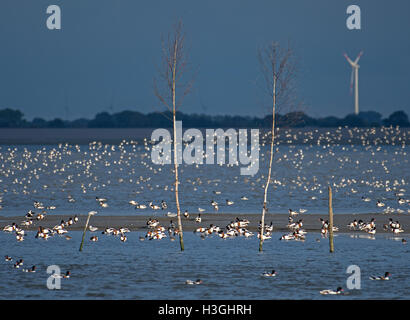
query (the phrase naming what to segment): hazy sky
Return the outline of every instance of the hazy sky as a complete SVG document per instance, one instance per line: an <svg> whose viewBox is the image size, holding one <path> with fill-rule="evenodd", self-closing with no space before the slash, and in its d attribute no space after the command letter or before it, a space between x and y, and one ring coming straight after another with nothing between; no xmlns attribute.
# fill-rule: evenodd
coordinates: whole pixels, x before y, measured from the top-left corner
<svg viewBox="0 0 410 320"><path fill-rule="evenodd" d="M399 109L410 112L410 0L339 0L335 1L323 0L171 0L0 0L0 108L10 107L22 110L28 119L38 116L48 119L59 117L73 119L81 117L91 118L100 111L116 112L126 109L147 112L159 110L158 103L153 93L152 84L160 58L161 34L166 34L179 17L183 20L190 50L190 61L198 70L195 89L181 110L188 113L233 114L264 116L267 110L260 105L262 93L255 83L260 76L256 54L258 47L272 40L285 43L290 40L298 58L299 72L297 80L298 98L305 103L304 111L314 117L330 115L343 116L354 111L353 98L349 92L351 68L343 57L344 52L354 59L361 49L365 52L360 61L360 111L375 110L386 116ZM362 30L348 30L346 26L346 7L352 4L360 5L362 14ZM46 28L47 7L52 4L60 5L62 12L62 30L50 30Z"/></svg>

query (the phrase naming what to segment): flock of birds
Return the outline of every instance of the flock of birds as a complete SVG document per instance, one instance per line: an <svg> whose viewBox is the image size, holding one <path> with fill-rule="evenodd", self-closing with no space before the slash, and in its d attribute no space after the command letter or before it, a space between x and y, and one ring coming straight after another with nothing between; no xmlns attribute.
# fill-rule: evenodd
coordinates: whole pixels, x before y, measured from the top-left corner
<svg viewBox="0 0 410 320"><path fill-rule="evenodd" d="M26 231L22 228L27 228L40 221L43 221L47 216L46 210L54 210L56 206L51 206L45 207L42 202L34 201L33 205L34 209L41 210L41 212L37 213L31 209L26 213L25 218L19 225L14 221L11 225L7 225L3 227L3 231L9 233L14 233L17 241L20 242L25 240ZM67 240L71 240L71 236L67 235L67 228L77 223L79 219L77 215L74 215L74 217L70 217L67 221L61 220L61 222L52 228L46 228L41 225L38 226L38 230L35 236L37 238L46 240L55 235L64 235Z"/></svg>
<svg viewBox="0 0 410 320"><path fill-rule="evenodd" d="M20 267L22 271L23 272L30 273L34 273L38 270L37 269L36 265L32 265L30 268L21 268L24 265L24 259L20 258L21 259L16 259L15 263L13 264L13 268L16 269L20 269ZM50 276L56 279L60 279L64 278L66 279L70 278L71 274L71 273L68 269L65 274L54 273ZM9 263L9 262L13 262L13 258L10 256L6 255L5 257L5 261Z"/></svg>
<svg viewBox="0 0 410 320"><path fill-rule="evenodd" d="M7 208L21 210L33 197L53 201L50 199L64 199L73 206L85 207L93 197L102 209L124 210L129 204L136 210L166 211L166 217L173 218L177 215L168 210L169 206L163 199L155 204L151 194L157 194L165 199L174 195L172 171L163 166L153 165L150 159L151 143L147 138L141 143L134 141L123 141L118 146L92 142L85 148L79 145L61 144L57 147L25 148L20 150L16 147L0 148L0 210ZM276 197L275 203L293 197L292 201L311 202L326 198L324 188L330 180L335 193L340 192L345 197L373 204L373 208L383 209L382 213L410 214L410 200L405 198L407 182L405 175L391 175L392 171L398 170L409 162L405 147L408 139L406 132L390 128L380 128L382 134L378 136L374 129L351 129L339 128L333 131L281 131L281 143L289 145L282 149L276 146L274 170L270 197ZM191 210L184 210L183 217L187 219L195 215L195 222L202 223L201 214L209 209L219 213L220 208L241 208L255 200L259 209L262 191L266 178L263 167L254 177L240 176L238 164L216 165L228 170L206 170L209 166L181 166L181 202L189 204ZM24 241L27 227L37 224L42 224L48 212L63 204L62 202L46 206L41 201L34 201L34 210L28 210L23 221L5 226L2 231L15 235L17 241ZM223 239L256 236L248 229L249 220L237 218L224 227L211 224L207 227L198 226L194 232L204 239L213 235ZM160 240L168 237L172 242L180 231L171 220L167 228L160 225L158 219L152 218L147 221L147 233L138 240ZM288 228L289 232L281 236L280 240L304 241L307 233L303 226L303 219L294 218L308 210L302 209L295 211L289 209ZM47 228L39 225L35 237L46 240L54 236L62 236L69 240L68 228L78 222L78 217L74 216L53 227ZM375 218L368 222L355 220L348 224L349 229L376 234ZM129 229L124 227L118 228L106 227L101 234L119 237L121 242L126 242ZM392 219L382 227L396 235L405 231L399 222ZM261 136L260 163L266 162L269 133ZM139 200L125 200L114 196L110 201L105 197L95 197L96 194L105 194L108 187L110 195L127 194ZM36 265L23 269L23 259L15 259L14 268L30 273L36 272ZM263 240L272 239L273 222L264 226ZM333 171L331 177L322 176L318 168L331 164ZM321 219L321 233L325 238L329 231L329 222ZM343 294L342 287L335 290L322 290L320 294ZM386 272L385 276L371 277L371 280L389 280L390 273ZM278 273L274 270L261 274L266 277L275 277ZM186 284L194 285L203 284L202 280L187 280ZM99 228L89 225L89 232L96 232ZM66 273L55 277L69 278L70 270ZM94 234L89 241L96 242L100 239ZM11 262L13 258L6 256L4 261ZM236 176L232 170L238 170ZM260 231L255 235L260 238ZM258 231L262 227L260 221ZM335 225L333 231L338 232Z"/></svg>
<svg viewBox="0 0 410 320"><path fill-rule="evenodd" d="M269 209L279 213L288 206L286 199L292 198L292 204L300 206L306 204L313 210L323 207L327 196L324 191L329 182L339 196L335 196L335 205L348 205L347 210L380 210L384 213L410 213L409 200L404 199L408 178L401 168L408 163L406 145L408 139L406 130L398 131L394 128L370 129L352 129L340 128L332 131L310 130L283 130L279 132L283 146L276 147L274 170L269 196L271 201ZM99 206L108 210L130 212L129 202L137 211L147 209L153 211L163 208L160 203L153 204L152 194L161 199L173 199L173 182L172 169L164 165L154 165L150 158L152 143L147 138L142 142L124 141L117 145L111 145L94 142L87 146L61 144L56 147L0 147L0 209L25 210L34 197L42 201L55 200L54 206L68 210L76 210L89 206L89 200L97 194L111 194L109 207L108 201L98 201ZM261 135L260 169L254 177L240 176L239 164L193 165L180 165L180 199L183 206L191 212L208 212L207 204L211 203L210 209L216 212L225 211L233 212L246 207L249 212L259 212L266 175L265 160L268 155L265 141L269 134ZM332 170L332 176L322 175L329 166ZM127 201L128 197L139 199ZM295 146L295 141L303 144ZM248 200L245 207L243 201Z"/></svg>
<svg viewBox="0 0 410 320"><path fill-rule="evenodd" d="M359 219L360 220L355 219L346 226L351 230L360 230L372 235L376 234L376 220L377 219L373 218L368 222L364 222L363 220ZM394 221L390 217L388 223L383 225L383 229L386 231L390 231L394 234L398 234L404 232L403 228L402 227L398 220Z"/></svg>

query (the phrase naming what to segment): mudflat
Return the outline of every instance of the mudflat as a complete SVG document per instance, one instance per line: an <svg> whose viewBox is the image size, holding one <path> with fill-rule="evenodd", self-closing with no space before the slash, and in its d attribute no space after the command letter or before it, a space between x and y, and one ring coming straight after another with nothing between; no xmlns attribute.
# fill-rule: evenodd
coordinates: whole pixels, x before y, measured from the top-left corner
<svg viewBox="0 0 410 320"><path fill-rule="evenodd" d="M151 218L158 219L161 225L167 228L171 220L176 224L178 218L166 216L163 212L152 215L146 215L138 214L134 216L112 216L96 215L91 217L89 224L94 227L98 227L100 232L107 227L119 228L120 227L126 227L133 231L142 231L147 230L147 221ZM253 214L201 213L201 217L202 221L199 223L194 220L199 214L192 214L189 218L181 217L182 221L183 231L187 231L191 232L200 227L207 227L211 224L224 228L238 217L240 219L249 219L249 223L248 230L255 232L258 228L261 217L259 214ZM383 230L383 225L388 223L390 217L395 221L399 221L405 231L400 235L408 234L408 227L410 224L410 214L334 214L334 226L339 227L339 233L346 233L353 232L347 225L355 219L368 222L373 218L375 218L377 233L390 233L392 232ZM303 218L303 229L309 232L320 232L321 228L320 218L328 221L328 215L324 214L300 214L292 218L296 221ZM39 226L51 228L56 225L60 224L61 220L67 221L70 217L74 217L75 213L71 215L64 215L48 213L42 221L33 220L32 226L22 228L26 230L36 230ZM275 231L288 231L288 215L284 214L266 214L264 223L269 225L272 222ZM18 225L24 220L24 217L14 217L0 216L0 226L1 228L14 222ZM85 224L88 216L78 214L79 221L75 224L67 228L67 230L83 230Z"/></svg>

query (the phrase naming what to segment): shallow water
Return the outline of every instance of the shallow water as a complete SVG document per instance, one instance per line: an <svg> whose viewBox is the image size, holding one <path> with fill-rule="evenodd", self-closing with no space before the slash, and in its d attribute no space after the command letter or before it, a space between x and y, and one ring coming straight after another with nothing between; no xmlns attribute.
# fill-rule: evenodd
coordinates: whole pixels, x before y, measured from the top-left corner
<svg viewBox="0 0 410 320"><path fill-rule="evenodd" d="M95 145L16 146L0 146L0 194L2 209L0 215L9 216L22 216L33 207L33 200L41 201L47 206L56 205L55 213L84 214L91 210L97 210L102 215L165 214L160 210L137 210L127 202L134 200L146 205L151 201L158 205L164 199L168 204L168 211L176 212L173 190L173 175L171 166L160 166L151 164L149 146L124 144L118 145ZM379 146L343 145L318 146L304 145L286 145L278 147L274 160L272 183L269 190L269 213L286 213L289 208L296 210L303 207L309 213L327 213L327 184L333 185L333 204L335 213L380 213L387 207L402 210L407 213L410 208L409 204L399 205L395 193L404 188L402 199L409 199L408 182L410 178L409 161L409 146L399 146L383 145ZM183 212L197 213L199 207L204 208L208 214L215 212L210 202L215 199L219 204L219 212L260 214L267 169L265 155L267 148L263 147L260 154L260 169L254 177L240 175L240 166L201 165L197 166L181 165L180 170L180 200ZM101 208L95 200L96 196L108 198L108 208ZM386 205L383 209L376 206L377 199L383 201ZM226 199L234 201L234 205L228 207L225 203ZM371 198L370 202L363 202L362 196ZM67 202L70 194L76 202ZM241 201L241 196L249 197L249 201ZM222 194L213 194L218 190Z"/></svg>
<svg viewBox="0 0 410 320"><path fill-rule="evenodd" d="M24 258L24 269L36 265L37 273L25 273L18 269L13 269L12 262L0 261L0 299L338 299L410 299L410 285L409 244L404 244L387 235L377 235L374 239L360 238L356 235L338 234L335 238L336 253L329 254L328 239L322 239L319 234L309 233L305 242L279 241L280 234L274 233L271 240L265 240L263 253L258 253L258 241L256 237L246 239L242 237L223 240L214 236L203 240L192 233L185 233L185 251L181 254L178 241L172 242L168 239L139 242L140 232L128 233L128 242L122 243L118 237L101 235L99 241L94 243L88 240L91 233L87 233L83 252L78 252L82 233L74 230L69 241L57 236L46 241L34 238L34 232L30 232L23 243L16 242L14 235L0 233L1 255L9 255L16 259ZM61 279L61 290L49 290L46 286L48 275L46 271L48 265L59 265L62 273L69 269L73 275L68 279ZM361 268L361 290L350 290L346 289L347 267L353 263ZM340 285L350 294L343 296L321 296L318 291L325 289L335 289ZM383 275L386 270L392 273L391 281L372 281L367 278L372 275ZM201 278L204 283L196 286L186 285L184 280ZM264 278L261 273L274 269L279 273L275 278Z"/></svg>

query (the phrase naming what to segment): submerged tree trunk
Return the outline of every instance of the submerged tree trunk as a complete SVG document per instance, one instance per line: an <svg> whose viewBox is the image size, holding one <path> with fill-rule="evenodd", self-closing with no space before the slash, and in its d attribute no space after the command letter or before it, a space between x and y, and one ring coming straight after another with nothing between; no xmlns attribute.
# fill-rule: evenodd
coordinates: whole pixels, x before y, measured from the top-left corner
<svg viewBox="0 0 410 320"><path fill-rule="evenodd" d="M272 126L271 139L270 156L268 176L264 190L264 198L262 216L261 221L260 238L259 247L259 251L262 251L264 233L265 219L265 215L267 211L267 194L271 178L272 165L274 152L274 148L275 126L275 122L276 100L276 78L274 75L273 84L273 96L272 119Z"/></svg>

